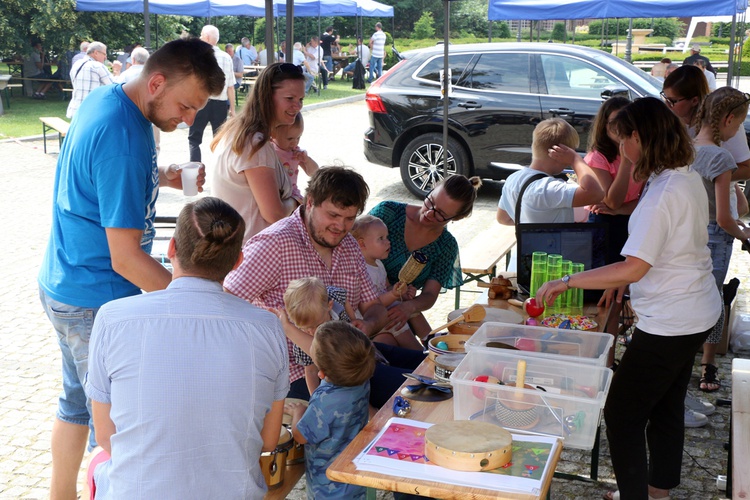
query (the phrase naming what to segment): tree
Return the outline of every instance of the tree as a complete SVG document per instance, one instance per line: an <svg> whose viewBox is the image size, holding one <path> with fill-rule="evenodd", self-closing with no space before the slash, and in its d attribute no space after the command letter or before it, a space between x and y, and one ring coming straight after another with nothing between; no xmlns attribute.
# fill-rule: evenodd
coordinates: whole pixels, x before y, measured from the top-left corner
<svg viewBox="0 0 750 500"><path fill-rule="evenodd" d="M554 23L553 30L551 36L552 39L558 41L563 41L566 39L566 35L565 24L561 22Z"/></svg>
<svg viewBox="0 0 750 500"><path fill-rule="evenodd" d="M503 39L504 38L510 38L512 37L508 23L505 21L501 21L495 25L496 31L496 37Z"/></svg>
<svg viewBox="0 0 750 500"><path fill-rule="evenodd" d="M414 29L413 36L416 39L424 39L433 38L435 34L434 21L432 14L428 12L425 12L414 25Z"/></svg>
<svg viewBox="0 0 750 500"><path fill-rule="evenodd" d="M97 40L106 44L110 50L117 50L135 42L144 43L144 22L142 14L132 14L101 12L79 12L74 10L74 0L49 0L42 2L29 2L25 0L3 0L0 4L0 57L23 57L30 52L32 42L39 40L52 55L62 56L67 50L76 50L82 40ZM193 18L182 16L157 16L151 16L152 45L157 46L156 34L157 30L161 41L177 38Z"/></svg>

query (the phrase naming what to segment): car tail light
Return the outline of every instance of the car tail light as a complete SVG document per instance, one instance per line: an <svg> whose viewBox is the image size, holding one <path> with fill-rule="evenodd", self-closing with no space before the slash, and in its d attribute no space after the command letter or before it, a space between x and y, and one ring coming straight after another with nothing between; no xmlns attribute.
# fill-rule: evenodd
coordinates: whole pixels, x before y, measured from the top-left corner
<svg viewBox="0 0 750 500"><path fill-rule="evenodd" d="M375 113L383 114L387 113L385 106L379 94L379 87L393 74L397 67L406 62L404 58L386 72L379 78L371 84L366 94L366 102L369 110Z"/></svg>

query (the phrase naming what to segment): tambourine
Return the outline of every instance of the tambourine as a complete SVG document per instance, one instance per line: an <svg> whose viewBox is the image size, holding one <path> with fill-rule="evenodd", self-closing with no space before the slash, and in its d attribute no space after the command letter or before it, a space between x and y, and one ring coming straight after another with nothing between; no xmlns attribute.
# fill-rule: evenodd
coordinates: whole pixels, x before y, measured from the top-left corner
<svg viewBox="0 0 750 500"><path fill-rule="evenodd" d="M507 464L512 459L512 441L511 434L501 427L487 422L473 421L452 421L433 425L425 431L425 455L434 464L454 470L465 471L485 471L499 468Z"/></svg>

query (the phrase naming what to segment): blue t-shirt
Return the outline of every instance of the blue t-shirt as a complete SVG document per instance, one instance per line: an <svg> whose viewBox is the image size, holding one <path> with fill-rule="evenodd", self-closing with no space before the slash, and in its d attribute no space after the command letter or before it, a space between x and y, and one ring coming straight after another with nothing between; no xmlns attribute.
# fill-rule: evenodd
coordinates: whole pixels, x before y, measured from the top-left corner
<svg viewBox="0 0 750 500"><path fill-rule="evenodd" d="M369 402L370 385L368 381L358 386L346 387L333 385L324 380L311 396L307 410L297 424L297 429L307 440L305 455L307 494L308 500L321 499L330 500L337 499L346 500L363 499L367 496L365 487L332 481L326 477L326 471L333 461L365 426L369 416Z"/></svg>
<svg viewBox="0 0 750 500"><path fill-rule="evenodd" d="M459 255L458 245L454 237L446 228L435 241L419 249L428 258L428 262L413 284L417 289L421 289L429 278L438 281L443 289L453 289L463 284ZM388 257L381 261L386 269L389 282L393 284L397 283L399 272L411 254L405 242L406 204L392 201L384 201L374 207L369 214L382 220L388 228L391 247Z"/></svg>
<svg viewBox="0 0 750 500"><path fill-rule="evenodd" d="M54 300L78 307L98 307L111 300L140 293L139 289L113 270L105 228L122 228L144 230L141 247L149 253L155 231L153 226L159 181L152 125L124 92L121 85L108 85L96 89L87 96L73 119L59 156L54 183L52 227L49 241L38 279L40 285Z"/></svg>

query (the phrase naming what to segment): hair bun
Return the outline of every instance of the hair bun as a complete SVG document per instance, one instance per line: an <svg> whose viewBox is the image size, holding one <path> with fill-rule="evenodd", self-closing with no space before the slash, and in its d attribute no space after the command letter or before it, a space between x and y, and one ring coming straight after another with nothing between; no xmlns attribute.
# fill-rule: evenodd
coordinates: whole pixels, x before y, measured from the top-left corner
<svg viewBox="0 0 750 500"><path fill-rule="evenodd" d="M472 176L472 177L468 179L474 189L477 190L482 186L482 181L480 177L476 176Z"/></svg>
<svg viewBox="0 0 750 500"><path fill-rule="evenodd" d="M213 219L211 222L209 229L212 232L218 229L222 229L224 228L226 224L224 220L218 219Z"/></svg>

